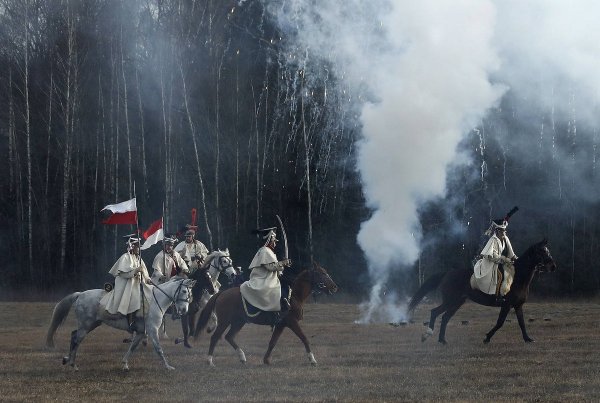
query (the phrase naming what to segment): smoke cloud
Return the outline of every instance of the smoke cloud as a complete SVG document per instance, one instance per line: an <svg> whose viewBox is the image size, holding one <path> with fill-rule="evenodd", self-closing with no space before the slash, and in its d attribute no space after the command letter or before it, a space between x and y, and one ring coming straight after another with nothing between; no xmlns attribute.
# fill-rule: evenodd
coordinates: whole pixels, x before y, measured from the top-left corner
<svg viewBox="0 0 600 403"><path fill-rule="evenodd" d="M357 239L368 261L372 288L369 301L363 304L362 322L403 319L403 311L397 297L385 292L385 283L393 272L411 267L419 256L422 238L418 210L421 203L446 194L446 168L460 158L456 148L469 132L480 124L490 110L499 105L504 94L509 93L516 108L550 111L554 120L575 120L594 128L597 124L600 86L600 36L593 19L600 14L600 5L592 1L569 2L537 0L525 2L464 0L455 2L421 1L346 1L341 9L338 2L290 0L266 7L277 17L282 31L294 33L295 44L313 57L328 61L334 68L333 73L354 91L359 104L363 138L357 145L358 164L366 201L374 213L362 226ZM528 144L537 140L538 133L516 140ZM527 119L528 115L522 112L516 119ZM473 165L474 173L482 168Z"/></svg>

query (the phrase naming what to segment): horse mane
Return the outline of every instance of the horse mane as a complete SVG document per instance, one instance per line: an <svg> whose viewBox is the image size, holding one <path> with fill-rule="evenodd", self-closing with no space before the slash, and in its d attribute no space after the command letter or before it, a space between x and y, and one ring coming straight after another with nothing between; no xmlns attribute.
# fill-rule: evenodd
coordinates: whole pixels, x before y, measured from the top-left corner
<svg viewBox="0 0 600 403"><path fill-rule="evenodd" d="M198 268L203 269L204 269L208 268L214 258L221 254L225 254L225 256L229 256L229 255L226 251L222 251L218 249L208 254L205 259L203 264Z"/></svg>

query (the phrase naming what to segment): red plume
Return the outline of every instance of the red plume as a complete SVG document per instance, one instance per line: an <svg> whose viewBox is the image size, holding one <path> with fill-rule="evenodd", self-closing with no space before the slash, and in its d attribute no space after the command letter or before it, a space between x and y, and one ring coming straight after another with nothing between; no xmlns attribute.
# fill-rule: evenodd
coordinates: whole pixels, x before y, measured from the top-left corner
<svg viewBox="0 0 600 403"><path fill-rule="evenodd" d="M196 226L197 212L198 211L194 208L192 208L191 211L191 226L194 227Z"/></svg>

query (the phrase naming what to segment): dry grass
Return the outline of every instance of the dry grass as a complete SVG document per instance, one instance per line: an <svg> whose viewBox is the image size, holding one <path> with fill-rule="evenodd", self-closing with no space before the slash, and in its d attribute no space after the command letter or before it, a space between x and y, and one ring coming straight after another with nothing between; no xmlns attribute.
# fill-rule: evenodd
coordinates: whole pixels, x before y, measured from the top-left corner
<svg viewBox="0 0 600 403"><path fill-rule="evenodd" d="M177 369L173 372L165 371L151 347L141 348L130 360L131 372L122 373L120 360L128 346L121 342L126 333L105 327L98 328L83 343L78 356L79 372L61 365L61 357L68 351L70 331L75 327L72 312L56 338L57 351L45 351L43 343L53 304L44 303L0 303L1 328L0 333L0 401L269 401L282 400L305 401L420 401L425 400L484 401L600 401L600 303L528 303L525 309L529 333L538 342L531 344L523 343L514 315L509 315L509 320L488 346L482 343L483 336L495 322L497 310L467 303L449 324L447 335L448 346L439 345L434 337L421 344L420 335L431 306L423 305L417 309L414 324L398 327L383 324L366 326L352 323L358 314L357 306L349 304L311 304L306 307L303 327L310 340L319 365L311 368L298 339L286 329L273 355L273 366L263 366L262 359L270 334L268 328L248 324L237 337L248 358L246 366L240 364L235 353L224 340L219 343L215 356L216 369L208 368L204 362L209 339L205 333L190 351L167 340L162 341L168 359ZM180 335L179 323L167 319L170 336Z"/></svg>

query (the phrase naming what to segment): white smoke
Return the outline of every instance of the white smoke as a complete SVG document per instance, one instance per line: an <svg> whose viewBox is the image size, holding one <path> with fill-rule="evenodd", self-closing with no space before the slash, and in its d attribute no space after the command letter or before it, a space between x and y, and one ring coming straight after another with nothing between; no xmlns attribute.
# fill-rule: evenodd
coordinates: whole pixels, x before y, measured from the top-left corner
<svg viewBox="0 0 600 403"><path fill-rule="evenodd" d="M420 254L421 231L417 209L422 202L445 194L446 167L457 158L456 147L468 132L480 123L488 110L496 105L507 88L523 99L523 104L532 103L551 109L558 116L576 116L594 125L597 121L600 90L600 36L595 19L600 13L600 3L582 0L568 3L560 0L500 1L463 0L450 2L433 1L367 0L332 1L286 0L268 5L270 12L278 17L283 32L293 27L299 47L331 63L335 69L334 74L358 94L368 94L368 101L364 101L360 118L363 128L363 139L357 146L358 164L368 205L373 211L371 218L364 222L358 235L358 241L367 258L372 285L369 301L364 304L361 321L402 320L403 310L395 295L386 292L385 284L391 272L411 267Z"/></svg>
<svg viewBox="0 0 600 403"><path fill-rule="evenodd" d="M521 107L531 105L553 111L555 119L568 120L575 115L578 121L590 127L596 127L600 121L599 107L600 89L600 26L596 18L600 13L600 3L592 0L581 0L566 2L558 0L531 0L525 1L510 0L496 2L498 19L494 40L502 60L502 67L496 78L508 84L513 92L522 99Z"/></svg>

